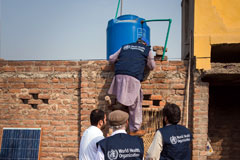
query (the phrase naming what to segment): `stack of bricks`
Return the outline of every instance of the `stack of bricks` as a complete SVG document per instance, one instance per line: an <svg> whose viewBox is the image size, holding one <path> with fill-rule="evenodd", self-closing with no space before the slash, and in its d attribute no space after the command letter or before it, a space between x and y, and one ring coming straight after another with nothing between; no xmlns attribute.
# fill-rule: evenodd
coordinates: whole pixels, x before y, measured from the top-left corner
<svg viewBox="0 0 240 160"><path fill-rule="evenodd" d="M38 105L47 104L48 104L49 98L50 100L50 95L48 94L44 94L40 93L40 90L38 89L30 89L27 95L25 92L24 94L20 94L19 97L22 100L23 104L27 104L31 105L32 108L37 109L38 107Z"/></svg>
<svg viewBox="0 0 240 160"><path fill-rule="evenodd" d="M155 95L149 94L151 95L146 94L142 96L145 98L143 98L143 102L142 104L143 110L152 110L157 109L155 110L160 110L164 107L165 103L165 100L164 102L161 95Z"/></svg>
<svg viewBox="0 0 240 160"><path fill-rule="evenodd" d="M143 127L147 133L151 133L156 131L156 130L162 126L162 110L165 104L165 101L163 100L161 95L144 95L143 104L142 103L143 111Z"/></svg>
<svg viewBox="0 0 240 160"><path fill-rule="evenodd" d="M143 123L142 125L146 132L151 132L149 133L157 131L155 130L161 127L162 122L162 112L161 112L165 104L165 101L163 100L161 95L151 95L146 94L148 95L144 95L143 104L142 102L143 112Z"/></svg>

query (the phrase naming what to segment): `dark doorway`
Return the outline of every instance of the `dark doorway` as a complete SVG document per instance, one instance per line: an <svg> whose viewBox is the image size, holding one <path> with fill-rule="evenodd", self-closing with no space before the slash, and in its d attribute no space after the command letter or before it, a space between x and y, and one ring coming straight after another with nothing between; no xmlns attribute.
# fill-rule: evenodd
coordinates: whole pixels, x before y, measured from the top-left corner
<svg viewBox="0 0 240 160"><path fill-rule="evenodd" d="M214 152L211 156L208 157L208 160L239 160L240 158L240 102L239 104L240 96L240 85L233 85L230 83L218 83L216 79L210 83L209 92L209 118L208 131L211 142Z"/></svg>

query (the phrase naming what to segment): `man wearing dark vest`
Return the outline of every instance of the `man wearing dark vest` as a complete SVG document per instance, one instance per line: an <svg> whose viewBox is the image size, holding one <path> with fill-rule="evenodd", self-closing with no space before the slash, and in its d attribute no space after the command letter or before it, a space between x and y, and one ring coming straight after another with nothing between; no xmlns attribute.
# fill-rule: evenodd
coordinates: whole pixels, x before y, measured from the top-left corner
<svg viewBox="0 0 240 160"><path fill-rule="evenodd" d="M97 155L95 160L143 160L144 150L143 140L140 137L128 135L126 131L126 128L128 124L128 120L129 116L126 112L119 110L115 110L110 113L108 118L110 126L112 127L113 131L113 132L110 137L108 137L102 140L97 143L98 148Z"/></svg>
<svg viewBox="0 0 240 160"><path fill-rule="evenodd" d="M148 150L146 158L148 160L190 160L191 158L191 149L190 145L192 140L192 135L189 129L181 125L177 125L180 120L181 114L180 107L175 104L168 103L164 106L163 113L163 117L164 127L158 130L157 131L155 135L152 143Z"/></svg>
<svg viewBox="0 0 240 160"><path fill-rule="evenodd" d="M152 71L155 67L154 58L151 51L150 46L148 46L148 42L146 39L142 38L137 40L139 41L125 45L115 53L109 57L110 63L115 64L115 75L113 79L108 94L116 95L117 102L125 106L128 106L129 116L130 114L129 123L129 129L131 135L142 135L145 133L141 130L142 118L142 103L143 95L141 89L141 82L144 78L144 70L146 65Z"/></svg>

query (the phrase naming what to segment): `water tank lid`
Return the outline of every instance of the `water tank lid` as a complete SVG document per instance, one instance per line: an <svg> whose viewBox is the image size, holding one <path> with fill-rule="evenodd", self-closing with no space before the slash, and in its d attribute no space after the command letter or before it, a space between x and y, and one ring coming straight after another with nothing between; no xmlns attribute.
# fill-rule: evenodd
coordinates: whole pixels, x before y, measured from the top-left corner
<svg viewBox="0 0 240 160"><path fill-rule="evenodd" d="M135 15L128 14L126 15L122 15L116 18L119 20L135 20L139 18L139 17Z"/></svg>
<svg viewBox="0 0 240 160"><path fill-rule="evenodd" d="M137 23L141 23L142 20L146 20L135 15L129 14L125 14L127 15L123 15L116 18L118 19L112 19L108 21L108 27L110 27L116 23L121 22L129 22L134 23L132 22ZM146 23L143 23L144 28L146 25Z"/></svg>

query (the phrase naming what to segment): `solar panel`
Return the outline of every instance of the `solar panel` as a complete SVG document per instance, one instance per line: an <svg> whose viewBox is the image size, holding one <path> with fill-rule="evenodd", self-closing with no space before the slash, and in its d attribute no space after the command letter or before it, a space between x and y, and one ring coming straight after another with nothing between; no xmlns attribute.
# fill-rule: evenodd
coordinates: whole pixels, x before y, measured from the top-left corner
<svg viewBox="0 0 240 160"><path fill-rule="evenodd" d="M2 141L1 147L0 160L38 160L39 158L39 152L41 136L41 128L3 128L3 132Z"/></svg>

